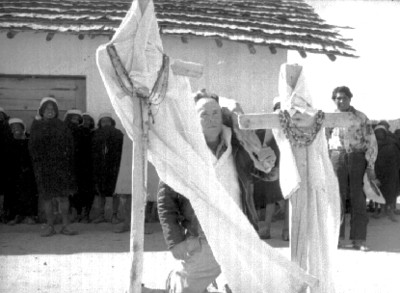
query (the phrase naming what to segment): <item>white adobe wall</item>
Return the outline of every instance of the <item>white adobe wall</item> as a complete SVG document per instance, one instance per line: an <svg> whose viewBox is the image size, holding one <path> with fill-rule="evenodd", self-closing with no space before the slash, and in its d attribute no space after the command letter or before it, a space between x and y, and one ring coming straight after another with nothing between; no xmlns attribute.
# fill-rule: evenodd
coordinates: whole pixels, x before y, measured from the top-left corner
<svg viewBox="0 0 400 293"><path fill-rule="evenodd" d="M277 84L280 65L287 60L287 50L278 50L277 54L272 55L267 47L255 46L256 54L250 54L249 50L246 44L238 43L227 41L222 41L223 46L219 48L213 39L188 38L188 43L183 43L179 37L165 36L163 38L164 48L168 55L174 58L201 63L205 66L205 75L200 79L191 80L192 87L195 91L203 88L206 88L222 96L238 100L242 105L245 112L251 112L270 111L272 108L272 100L277 94Z"/></svg>
<svg viewBox="0 0 400 293"><path fill-rule="evenodd" d="M205 74L200 80L192 80L193 89L197 90L205 87L222 96L233 98L240 102L246 112L270 111L273 97L277 95L277 83L280 64L286 62L287 50L278 50L277 54L271 55L268 48L256 46L256 54L250 54L248 47L244 44L223 41L223 45L220 49L213 40L194 38L189 38L188 43L183 43L179 37L163 37L165 51L171 57L205 64ZM108 38L102 37L80 40L75 36L64 34L56 34L51 41L45 41L46 33L23 32L18 34L12 39L8 39L5 33L0 33L0 74L54 75L77 75L86 76L87 102L87 110L96 117L103 111L113 112L95 63L95 51L99 45L108 42ZM125 135L123 156L117 189L117 193L130 193L131 171L131 143ZM154 171L149 179L155 184ZM151 186L150 190L156 190L156 186ZM121 128L119 121L117 127Z"/></svg>

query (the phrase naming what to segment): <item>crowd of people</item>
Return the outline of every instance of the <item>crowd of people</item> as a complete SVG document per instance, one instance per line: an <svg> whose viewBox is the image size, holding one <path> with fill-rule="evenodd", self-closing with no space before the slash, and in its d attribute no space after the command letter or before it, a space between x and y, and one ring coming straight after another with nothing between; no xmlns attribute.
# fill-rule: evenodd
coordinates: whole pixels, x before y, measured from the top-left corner
<svg viewBox="0 0 400 293"><path fill-rule="evenodd" d="M1 173L0 194L5 195L1 220L11 225L20 223L33 224L38 221L38 194L43 198L48 229L44 235L54 235L54 211L59 211L63 219L63 229L61 233L67 234L76 233L68 228L71 207L76 208L77 222L88 223L95 195L99 197L99 213L92 223L100 223L105 221L104 212L106 197L112 197L113 212L111 222L115 224L120 221L117 216L119 201L114 192L118 175L122 151L123 135L121 131L115 128L115 122L110 113L103 113L99 116L97 126L91 115L76 109L67 111L62 122L59 118L57 101L53 98L43 98L38 109L38 115L33 122L28 135L25 123L20 118L9 117L4 109L0 108L0 152L2 164ZM350 237L364 245L368 220L367 210L373 211L373 218L387 217L392 221L397 221L396 201L400 188L400 128L392 134L388 121L372 122L363 114L350 105L352 95L348 87L338 87L331 96L337 107L337 111L352 111L361 121L361 127L355 127L347 130L340 128L327 130L328 141L331 159L338 177L342 201L343 214L349 210L352 216ZM261 239L271 239L270 228L275 207L280 207L280 211L284 214L285 222L282 231L282 239L289 240L287 215L288 203L283 201L278 181L266 181L254 179L254 191L255 205L257 209L266 208L265 218L266 226L260 232ZM367 206L363 190L363 176L366 171L372 179L377 179L386 203L381 205L372 202ZM279 151L272 135L258 130L260 140L272 147L279 159ZM341 230L341 239L344 239L344 220ZM273 110L279 109L278 103Z"/></svg>
<svg viewBox="0 0 400 293"><path fill-rule="evenodd" d="M57 99L50 97L46 97L41 100L35 119L31 125L29 135L24 121L16 117L9 117L4 109L0 107L0 153L2 165L0 177L0 195L4 195L2 221L11 225L20 223L35 224L38 220L38 205L39 197L43 204L46 220L41 236L47 237L55 234L55 214L61 214L62 220L62 227L59 233L66 235L74 235L78 233L70 228L71 210L75 209L77 214L76 221L83 223L89 223L89 215L96 195L98 197L99 207L98 216L91 222L96 223L105 222L105 207L106 197L113 197L113 212L111 221L115 224L119 222L117 215L119 203L118 198L114 193L118 176L122 152L123 138L123 133L115 127L115 121L110 113L104 113L99 116L97 126L93 117L89 114L73 108L65 113L64 120L60 120ZM128 230L124 221L124 226L120 227L120 232Z"/></svg>

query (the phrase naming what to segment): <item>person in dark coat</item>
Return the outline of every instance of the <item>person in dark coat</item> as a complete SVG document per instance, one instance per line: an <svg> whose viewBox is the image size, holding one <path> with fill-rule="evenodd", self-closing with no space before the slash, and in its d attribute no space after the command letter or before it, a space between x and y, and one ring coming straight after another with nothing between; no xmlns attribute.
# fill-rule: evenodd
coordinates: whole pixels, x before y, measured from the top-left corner
<svg viewBox="0 0 400 293"><path fill-rule="evenodd" d="M171 271L167 280L166 292L170 293L195 292L206 292L206 288L216 279L221 272L220 266L215 259L199 222L189 200L183 195L178 193L165 183L160 181L157 201L159 217L166 243L174 258L181 261L182 268ZM201 91L195 96L196 108L206 142L218 165L215 170L217 175L223 178L221 183L228 191L232 198L238 205L256 230L258 229L258 220L253 197L253 174L259 172L258 176L268 178L268 174L255 170L254 163L247 152L238 140L232 130L232 121L223 118L223 114L217 95L210 95L205 91ZM274 174L275 178L270 177L269 180L276 180L276 172L270 172ZM269 150L270 156L274 157L273 151Z"/></svg>
<svg viewBox="0 0 400 293"><path fill-rule="evenodd" d="M9 151L11 142L13 138L12 133L10 127L8 123L9 117L6 113L4 109L0 107L0 160L1 164L0 169L0 196L4 198L8 188L8 184L6 176L7 176L7 170L9 166ZM7 205L6 201L5 201L1 210L0 209L1 222L7 222L7 216L5 212L7 208L6 205Z"/></svg>
<svg viewBox="0 0 400 293"><path fill-rule="evenodd" d="M378 126L384 126L384 127L386 130L386 137L400 149L400 142L397 137L394 133L390 131L390 124L385 120L380 120L377 125L375 125L374 129Z"/></svg>
<svg viewBox="0 0 400 293"><path fill-rule="evenodd" d="M7 170L7 175L8 183L10 187L6 195L5 199L8 210L9 225L17 224L23 221L27 224L35 224L35 218L37 214L37 208L38 202L36 184L31 159L28 147L28 140L25 133L26 128L24 122L18 118L10 118L9 124L13 134L13 138L9 152L9 167Z"/></svg>
<svg viewBox="0 0 400 293"><path fill-rule="evenodd" d="M94 132L95 124L94 119L87 113L82 113L83 122L80 126L81 132L82 137L81 138L80 156L79 167L80 171L78 187L81 198L82 205L83 209L82 213L82 217L80 220L81 223L87 223L90 221L89 217L93 203L95 191L94 192L93 172L92 149L92 141Z"/></svg>
<svg viewBox="0 0 400 293"><path fill-rule="evenodd" d="M35 175L39 196L43 199L46 216L47 224L44 228L41 236L45 237L54 235L56 232L54 226L54 210L61 211L63 225L60 231L61 234L68 235L74 235L78 233L69 228L69 197L77 191L73 162L74 148L72 135L70 131L62 121L58 117L59 114L57 102L54 98L46 97L41 100L38 115L32 124L29 145L29 149L32 159Z"/></svg>
<svg viewBox="0 0 400 293"><path fill-rule="evenodd" d="M83 188L85 184L85 178L84 169L82 165L83 161L82 146L83 148L83 132L81 126L83 122L82 112L77 109L73 109L66 112L64 118L64 122L71 132L73 139L74 150L73 159L74 171L76 178L77 188L77 192L70 197L71 208L75 208L77 215L76 221L80 222L84 215L83 206L84 202L84 198Z"/></svg>
<svg viewBox="0 0 400 293"><path fill-rule="evenodd" d="M396 199L399 191L400 183L399 177L400 159L400 150L397 144L393 140L385 126L378 124L374 130L378 145L378 155L375 164L375 169L376 175L381 184L380 189L385 199L385 212L391 221L397 222L394 212L396 208Z"/></svg>
<svg viewBox="0 0 400 293"><path fill-rule="evenodd" d="M289 241L289 205L288 200L284 200L280 186L279 179L272 181L266 181L255 177L254 182L254 195L257 207L265 206L265 226L258 231L261 239L271 239L271 226L277 203L283 203L281 209L283 209L284 217L284 222L281 235L282 240ZM275 164L279 167L279 158L280 154L278 146L273 136L272 131L268 130L257 130L256 133L261 141L266 145L270 146L275 153L277 158Z"/></svg>
<svg viewBox="0 0 400 293"><path fill-rule="evenodd" d="M117 215L119 204L119 198L114 194L118 177L122 153L123 141L123 134L119 129L115 128L115 121L110 113L103 113L99 116L98 127L94 132L92 142L93 177L95 190L98 197L99 207L99 214L97 218L93 220L93 223L100 223L105 222L105 209L106 197L113 197L113 212L111 222L114 224L120 223Z"/></svg>

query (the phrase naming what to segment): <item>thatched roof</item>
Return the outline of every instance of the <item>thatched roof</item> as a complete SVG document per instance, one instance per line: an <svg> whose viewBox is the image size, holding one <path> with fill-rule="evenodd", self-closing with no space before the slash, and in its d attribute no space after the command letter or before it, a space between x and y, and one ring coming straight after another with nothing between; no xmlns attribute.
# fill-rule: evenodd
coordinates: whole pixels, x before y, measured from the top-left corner
<svg viewBox="0 0 400 293"><path fill-rule="evenodd" d="M251 45L266 45L273 52L280 48L299 51L303 56L306 52L326 54L333 60L335 55L348 56L354 56L354 51L346 42L338 32L338 28L328 24L315 13L312 7L300 0L154 0L156 12L161 34L187 37L192 36L214 38L218 40L227 40L241 42ZM132 0L0 0L0 31L9 31L9 37L20 31L39 31L51 33L65 33L80 34L81 38L87 35L112 35L125 15L131 4Z"/></svg>

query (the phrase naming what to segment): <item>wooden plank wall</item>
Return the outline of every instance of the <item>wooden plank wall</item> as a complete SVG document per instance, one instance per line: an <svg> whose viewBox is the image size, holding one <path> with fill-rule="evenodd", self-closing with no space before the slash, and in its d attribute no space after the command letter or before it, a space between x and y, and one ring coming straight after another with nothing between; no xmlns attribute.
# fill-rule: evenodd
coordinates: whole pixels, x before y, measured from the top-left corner
<svg viewBox="0 0 400 293"><path fill-rule="evenodd" d="M60 112L60 116L61 120L68 109L79 109L86 112L86 81L85 77L55 76L38 76L16 75L0 75L0 106L5 109L9 116L23 119L29 130L29 128L37 112L38 107L42 98L47 96L51 96L57 99Z"/></svg>

